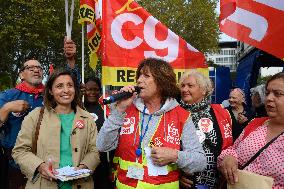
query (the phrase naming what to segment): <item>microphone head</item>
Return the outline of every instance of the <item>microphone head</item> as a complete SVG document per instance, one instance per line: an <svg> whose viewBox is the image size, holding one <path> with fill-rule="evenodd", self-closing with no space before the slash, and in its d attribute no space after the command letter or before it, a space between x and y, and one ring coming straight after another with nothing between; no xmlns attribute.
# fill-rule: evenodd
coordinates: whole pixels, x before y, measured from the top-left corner
<svg viewBox="0 0 284 189"><path fill-rule="evenodd" d="M104 105L112 103L114 99L112 98L114 97L110 96L108 97L107 97L104 99L102 101Z"/></svg>

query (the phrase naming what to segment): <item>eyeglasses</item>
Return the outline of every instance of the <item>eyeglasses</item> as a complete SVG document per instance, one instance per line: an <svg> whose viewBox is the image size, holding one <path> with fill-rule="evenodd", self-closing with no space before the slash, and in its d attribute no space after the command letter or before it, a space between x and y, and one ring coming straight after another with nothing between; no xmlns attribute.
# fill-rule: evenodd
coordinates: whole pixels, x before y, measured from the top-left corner
<svg viewBox="0 0 284 189"><path fill-rule="evenodd" d="M43 69L41 66L27 66L23 67L22 71L27 70L31 72L35 71L35 69L38 69L40 72L44 70Z"/></svg>

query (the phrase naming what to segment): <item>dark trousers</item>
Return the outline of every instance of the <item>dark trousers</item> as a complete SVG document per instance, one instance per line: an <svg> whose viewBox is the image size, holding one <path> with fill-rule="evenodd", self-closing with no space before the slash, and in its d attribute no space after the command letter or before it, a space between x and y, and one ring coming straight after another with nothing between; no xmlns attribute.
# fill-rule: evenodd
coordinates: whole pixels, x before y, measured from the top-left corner
<svg viewBox="0 0 284 189"><path fill-rule="evenodd" d="M18 168L16 168L10 165L9 162L10 161L12 160L11 153L12 149L7 149L0 147L0 188L7 189L24 189L26 184L27 180L25 177Z"/></svg>
<svg viewBox="0 0 284 189"><path fill-rule="evenodd" d="M112 162L111 164L114 155L114 151L112 151L109 153L111 162L108 162L107 159L107 153L105 152L101 152L100 154L100 158L101 162L94 172L93 176L94 182L94 189L113 189L115 188L111 178L111 170Z"/></svg>

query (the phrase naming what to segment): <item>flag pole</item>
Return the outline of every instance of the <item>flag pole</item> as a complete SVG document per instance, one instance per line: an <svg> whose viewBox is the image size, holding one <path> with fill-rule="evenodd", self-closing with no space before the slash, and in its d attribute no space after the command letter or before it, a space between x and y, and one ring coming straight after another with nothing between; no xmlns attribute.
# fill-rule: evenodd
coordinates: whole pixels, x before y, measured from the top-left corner
<svg viewBox="0 0 284 189"><path fill-rule="evenodd" d="M84 58L85 60L84 51L84 24L82 24L81 33L82 31L82 38L81 36L82 40L81 42L82 44L82 64L81 68L82 74L82 82L84 85L84 77L85 79L84 72ZM82 97L82 102L84 102L84 94Z"/></svg>
<svg viewBox="0 0 284 189"><path fill-rule="evenodd" d="M82 73L82 83L84 83L84 58L85 60L84 53L84 24L82 24L81 33L82 31L82 43L81 41L82 45L82 69L81 67Z"/></svg>
<svg viewBox="0 0 284 189"><path fill-rule="evenodd" d="M107 98L106 97L106 85L103 85L103 99ZM104 120L108 119L107 118L106 113L106 105L103 105L104 113ZM107 162L110 163L110 153L108 150L107 155Z"/></svg>
<svg viewBox="0 0 284 189"><path fill-rule="evenodd" d="M105 47L104 42L105 44L104 36L105 38L104 33L104 24L103 26L104 13L105 9L104 11L105 2L106 4L105 0L99 0L101 4L102 10L101 8L101 12L100 16L101 14L102 26L102 36L101 34L103 44L102 51L101 55L102 55L101 59L102 61L102 65L104 65L105 57L104 58L105 54ZM106 85L103 84L103 98L107 97L106 96ZM110 152L107 152L107 162L110 162ZM104 105L104 117L106 121L106 105ZM104 75L102 75L102 79L103 81L103 76ZM102 72L102 73L103 74L103 71ZM102 69L103 70L103 67Z"/></svg>
<svg viewBox="0 0 284 189"><path fill-rule="evenodd" d="M106 97L106 87L107 86L103 85L103 99L107 98ZM106 105L104 105L104 118L106 121Z"/></svg>
<svg viewBox="0 0 284 189"><path fill-rule="evenodd" d="M105 57L104 59L104 56L105 52L104 43L104 34L103 32L104 28L103 24L104 14L104 6L105 6L104 4L106 3L105 0L100 0L98 1L100 8L101 6L100 12L101 10L100 14L102 22L102 36L101 34L103 45L101 54L102 68L103 66ZM103 98L107 97L106 96L106 86L107 85L103 84ZM104 117L106 120L106 105L104 105ZM103 80L103 71L102 72L102 82ZM101 69L103 70L103 68ZM109 161L109 158L108 159Z"/></svg>

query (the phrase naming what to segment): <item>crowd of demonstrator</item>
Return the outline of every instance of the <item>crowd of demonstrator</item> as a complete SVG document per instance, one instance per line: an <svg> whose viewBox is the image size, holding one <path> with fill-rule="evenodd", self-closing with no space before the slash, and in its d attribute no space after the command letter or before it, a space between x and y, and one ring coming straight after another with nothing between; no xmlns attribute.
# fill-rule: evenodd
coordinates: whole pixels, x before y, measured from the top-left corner
<svg viewBox="0 0 284 189"><path fill-rule="evenodd" d="M85 84L80 84L80 75L75 63L76 46L72 40L64 40L64 50L67 61L67 68L60 68L51 72L44 87L42 83L43 69L38 60L30 59L24 62L19 74L21 82L13 88L0 92L0 187L6 189L37 188L79 188L158 189L199 188L207 189L226 188L226 184L241 188L247 184L251 187L284 188L284 73L279 73L271 77L266 84L251 89L252 109L246 105L244 92L239 88L232 89L228 100L229 106L225 108L220 104L211 104L212 84L209 78L195 70L183 73L178 83L172 67L165 61L154 58L148 58L141 61L137 69L136 84L140 89L139 95L133 85L122 87L118 92L132 92L133 96L118 101L108 106L110 112L104 117L103 106L100 101L102 90L101 81L95 77L87 78ZM77 169L88 169L93 170L92 176L62 182L57 179L56 169L71 165ZM256 181L250 179L251 174ZM84 102L81 101L84 94Z"/></svg>

